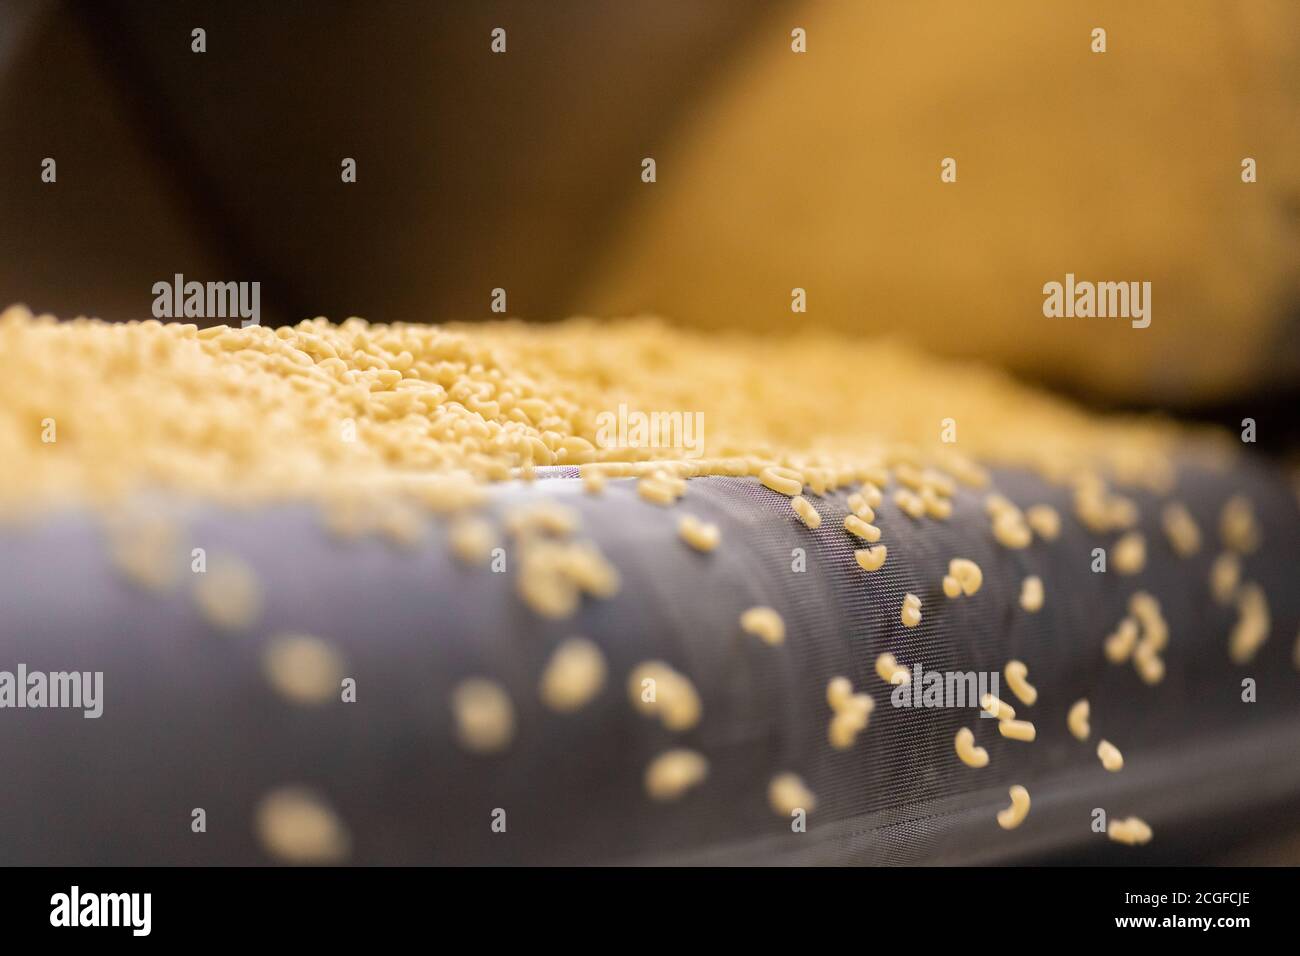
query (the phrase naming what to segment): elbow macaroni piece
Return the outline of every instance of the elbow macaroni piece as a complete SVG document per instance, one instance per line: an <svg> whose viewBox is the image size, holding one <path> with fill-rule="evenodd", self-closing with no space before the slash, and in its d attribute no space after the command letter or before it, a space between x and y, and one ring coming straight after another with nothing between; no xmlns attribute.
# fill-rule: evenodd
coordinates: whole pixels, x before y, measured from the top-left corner
<svg viewBox="0 0 1300 956"><path fill-rule="evenodd" d="M852 747L858 734L865 730L875 706L874 700L868 694L855 694L851 683L846 677L838 676L828 682L826 696L833 713L828 730L829 743L836 749L845 750Z"/></svg>
<svg viewBox="0 0 1300 956"><path fill-rule="evenodd" d="M333 809L313 791L295 787L285 787L270 792L259 801L255 814L256 831L263 848L277 860L293 865L334 864L347 859L351 848L351 839L345 826Z"/></svg>
<svg viewBox="0 0 1300 956"><path fill-rule="evenodd" d="M896 490L893 496L894 504L905 514L914 519L918 519L925 515L926 507L924 499L913 491L906 488L901 488Z"/></svg>
<svg viewBox="0 0 1300 956"><path fill-rule="evenodd" d="M606 675L606 666L603 654L594 642L581 638L570 638L557 647L543 672L539 684L539 694L544 704L553 710L564 713L576 711L590 702L602 689Z"/></svg>
<svg viewBox="0 0 1300 956"><path fill-rule="evenodd" d="M1032 533L1018 509L1003 509L994 516L992 528L995 539L1007 549L1018 550L1028 547L1032 540Z"/></svg>
<svg viewBox="0 0 1300 956"><path fill-rule="evenodd" d="M1180 502L1175 501L1166 505L1162 511L1162 525L1172 548L1179 557L1190 557L1199 551L1201 539L1199 527L1187 508Z"/></svg>
<svg viewBox="0 0 1300 956"><path fill-rule="evenodd" d="M230 555L216 555L206 572L197 575L193 595L201 613L211 625L225 631L245 631L252 627L261 613L263 602L262 589L252 569L242 561Z"/></svg>
<svg viewBox="0 0 1300 956"><path fill-rule="evenodd" d="M879 677L887 683L893 685L910 684L911 676L908 670L900 666L892 653L887 652L879 655L876 661L876 671Z"/></svg>
<svg viewBox="0 0 1300 956"><path fill-rule="evenodd" d="M1060 528L1060 520L1059 513L1052 506L1044 504L1030 506L1025 512L1026 520L1033 532L1046 541L1054 541L1059 536Z"/></svg>
<svg viewBox="0 0 1300 956"><path fill-rule="evenodd" d="M1118 627L1107 639L1105 643L1105 655L1112 664L1122 664L1128 660L1138 640L1139 632L1137 621L1131 617L1124 617Z"/></svg>
<svg viewBox="0 0 1300 956"><path fill-rule="evenodd" d="M956 581L960 589L960 593L970 597L978 592L982 585L983 577L981 569L975 562L964 558L954 558L949 563L949 577ZM945 594L948 588L945 580Z"/></svg>
<svg viewBox="0 0 1300 956"><path fill-rule="evenodd" d="M497 542L491 525L484 519L466 515L462 515L454 518L448 530L448 542L454 555L464 564L471 567L480 567L486 564Z"/></svg>
<svg viewBox="0 0 1300 956"><path fill-rule="evenodd" d="M1011 805L997 814L997 822L1003 829L1010 830L1019 826L1027 816L1030 809L1030 797L1026 788L1020 785L1014 785L1009 790Z"/></svg>
<svg viewBox="0 0 1300 956"><path fill-rule="evenodd" d="M760 482L771 490L791 498L802 494L803 486L802 481L781 473L776 468L768 467L760 471L758 477Z"/></svg>
<svg viewBox="0 0 1300 956"><path fill-rule="evenodd" d="M957 733L955 739L955 749L958 756L965 765L974 768L981 768L987 765L990 760L986 749L975 745L973 732L969 728L963 727Z"/></svg>
<svg viewBox="0 0 1300 956"><path fill-rule="evenodd" d="M471 751L484 754L497 752L508 746L514 734L514 711L509 696L499 684L483 678L470 678L461 682L453 691L451 702L461 744Z"/></svg>
<svg viewBox="0 0 1300 956"><path fill-rule="evenodd" d="M662 661L649 661L637 666L629 675L628 692L633 706L644 715L657 717L666 729L677 731L689 730L698 723L702 715L702 704L693 683L687 678Z"/></svg>
<svg viewBox="0 0 1300 956"><path fill-rule="evenodd" d="M845 530L870 543L879 541L882 531L876 526L871 524L854 514L848 514L843 521Z"/></svg>
<svg viewBox="0 0 1300 956"><path fill-rule="evenodd" d="M1117 772L1123 768L1124 762L1121 752L1112 744L1104 739L1099 742L1097 753L1099 759L1106 770L1112 772Z"/></svg>
<svg viewBox="0 0 1300 956"><path fill-rule="evenodd" d="M689 545L696 550L703 552L711 552L716 548L720 540L720 531L716 524L705 522L692 514L685 514L679 519L678 528L680 537Z"/></svg>
<svg viewBox="0 0 1300 956"><path fill-rule="evenodd" d="M344 665L341 657L329 644L319 638L304 634L284 634L271 638L263 652L263 670L269 682L284 698L298 705L320 705L341 692L341 683L344 677Z"/></svg>
<svg viewBox="0 0 1300 956"><path fill-rule="evenodd" d="M1241 578L1241 563L1238 556L1231 552L1224 552L1217 557L1211 567L1210 583L1212 596L1216 602L1222 605L1230 605L1236 594Z"/></svg>
<svg viewBox="0 0 1300 956"><path fill-rule="evenodd" d="M1044 603L1044 591L1041 579L1037 576L1030 576L1023 579L1019 602L1022 609L1029 613L1037 613L1042 607Z"/></svg>
<svg viewBox="0 0 1300 956"><path fill-rule="evenodd" d="M668 751L655 758L648 766L645 773L645 788L649 796L656 801L671 801L679 799L689 790L703 782L708 774L708 760L693 750L682 748Z"/></svg>
<svg viewBox="0 0 1300 956"><path fill-rule="evenodd" d="M787 818L800 809L810 814L816 807L816 797L807 787L798 775L791 773L781 773L771 779L768 789L768 803L776 814Z"/></svg>
<svg viewBox="0 0 1300 956"><path fill-rule="evenodd" d="M887 549L885 545L881 544L863 549L858 549L854 551L855 560L861 569L868 572L879 570L884 565L887 554Z"/></svg>
<svg viewBox="0 0 1300 956"><path fill-rule="evenodd" d="M900 616L901 622L905 627L914 628L921 624L921 599L908 592L904 597L901 607Z"/></svg>
<svg viewBox="0 0 1300 956"><path fill-rule="evenodd" d="M1033 706L1037 698L1037 690L1027 681L1027 667L1022 661L1012 660L1007 663L1004 668L1004 676L1008 685L1017 698L1027 706Z"/></svg>
<svg viewBox="0 0 1300 956"><path fill-rule="evenodd" d="M822 520L820 515L809 501L801 495L797 495L791 499L791 505L795 513L799 518L809 529L814 530L819 528Z"/></svg>
<svg viewBox="0 0 1300 956"><path fill-rule="evenodd" d="M1014 709L996 696L990 693L985 693L981 699L981 709L1002 722L1016 719Z"/></svg>
<svg viewBox="0 0 1300 956"><path fill-rule="evenodd" d="M757 637L765 643L774 646L783 643L785 636L785 624L779 613L770 607L758 606L744 611L740 618L741 628L747 633Z"/></svg>
<svg viewBox="0 0 1300 956"><path fill-rule="evenodd" d="M1225 544L1231 549L1241 554L1250 554L1258 548L1261 538L1259 527L1250 499L1242 495L1235 495L1226 502L1221 513L1220 522L1220 535Z"/></svg>
<svg viewBox="0 0 1300 956"><path fill-rule="evenodd" d="M1036 728L1032 722L1020 720L999 720L999 732L1006 738L1023 742L1033 742L1036 737Z"/></svg>
<svg viewBox="0 0 1300 956"><path fill-rule="evenodd" d="M1090 735L1090 706L1087 698L1077 701L1071 708L1067 717L1067 725L1072 735L1080 741L1086 741Z"/></svg>
<svg viewBox="0 0 1300 956"><path fill-rule="evenodd" d="M1130 817L1126 819L1111 820L1106 831L1110 839L1128 845L1143 845L1151 840L1153 833L1151 827L1144 821L1137 817Z"/></svg>
<svg viewBox="0 0 1300 956"><path fill-rule="evenodd" d="M1129 575L1137 574L1144 568L1146 560L1145 540L1140 532L1132 531L1122 536L1114 545L1113 565L1120 574Z"/></svg>

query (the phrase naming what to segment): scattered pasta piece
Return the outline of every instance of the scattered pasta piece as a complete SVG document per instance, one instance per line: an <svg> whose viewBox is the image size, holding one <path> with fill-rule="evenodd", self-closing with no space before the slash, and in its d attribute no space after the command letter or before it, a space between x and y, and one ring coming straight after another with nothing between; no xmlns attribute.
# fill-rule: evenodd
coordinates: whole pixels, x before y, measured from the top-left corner
<svg viewBox="0 0 1300 956"><path fill-rule="evenodd" d="M846 677L837 676L828 683L826 696L833 713L827 735L833 748L843 750L851 748L860 732L865 730L875 706L874 700L868 694L855 694L851 683Z"/></svg>
<svg viewBox="0 0 1300 956"><path fill-rule="evenodd" d="M582 469L580 472L583 483L584 489L588 494L595 495L599 495L604 492L607 482L607 478L604 472L594 468L589 469Z"/></svg>
<svg viewBox="0 0 1300 956"><path fill-rule="evenodd" d="M1037 691L1027 680L1027 667L1023 662L1016 660L1011 660L1004 666L1004 676L1008 685L1017 698L1027 706L1033 706L1038 696Z"/></svg>
<svg viewBox="0 0 1300 956"><path fill-rule="evenodd" d="M680 485L661 472L656 472L638 479L637 486L638 495L644 500L664 507L673 504L680 497L684 490Z"/></svg>
<svg viewBox="0 0 1300 956"><path fill-rule="evenodd" d="M1242 554L1250 554L1258 548L1261 536L1251 500L1241 495L1235 495L1226 502L1221 513L1220 522L1220 534L1223 541L1230 549Z"/></svg>
<svg viewBox="0 0 1300 956"><path fill-rule="evenodd" d="M255 813L256 831L262 845L271 856L285 863L300 865L339 863L349 855L351 841L346 829L337 815L320 797L308 790L294 787L286 787L269 792L259 803Z"/></svg>
<svg viewBox="0 0 1300 956"><path fill-rule="evenodd" d="M174 585L185 563L179 541L179 530L169 519L157 513L140 514L130 510L110 514L104 521L109 556L114 568L133 584L152 591L164 591Z"/></svg>
<svg viewBox="0 0 1300 956"><path fill-rule="evenodd" d="M507 692L496 682L481 678L469 678L457 685L452 694L451 703L460 741L470 751L487 754L500 751L509 745L514 733L514 710Z"/></svg>
<svg viewBox="0 0 1300 956"><path fill-rule="evenodd" d="M926 509L925 501L918 494L906 488L901 488L896 490L893 496L894 504L905 514L914 519L918 519L924 516Z"/></svg>
<svg viewBox="0 0 1300 956"><path fill-rule="evenodd" d="M234 556L214 556L206 572L197 575L193 594L201 613L210 624L225 631L242 631L250 629L261 613L263 601L261 586L250 567Z"/></svg>
<svg viewBox="0 0 1300 956"><path fill-rule="evenodd" d="M1148 650L1146 645L1140 645L1134 655L1135 668L1143 682L1152 686L1161 682L1165 675L1165 667L1163 659L1154 650Z"/></svg>
<svg viewBox="0 0 1300 956"><path fill-rule="evenodd" d="M1241 579L1241 563L1239 557L1231 552L1225 552L1217 556L1211 567L1210 582L1212 598L1221 605L1231 604L1236 594Z"/></svg>
<svg viewBox="0 0 1300 956"><path fill-rule="evenodd" d="M879 677L887 683L893 685L910 684L911 676L908 670L900 666L892 653L887 652L879 655L876 661L876 671Z"/></svg>
<svg viewBox="0 0 1300 956"><path fill-rule="evenodd" d="M861 484L859 491L867 505L874 509L878 509L881 505L883 501L883 494L880 488L876 484L866 481Z"/></svg>
<svg viewBox="0 0 1300 956"><path fill-rule="evenodd" d="M1132 653L1139 636L1139 629L1137 621L1131 617L1125 617L1114 632L1107 639L1105 643L1105 654L1110 663L1119 664L1126 662Z"/></svg>
<svg viewBox="0 0 1300 956"><path fill-rule="evenodd" d="M1001 544L1009 549L1018 550L1029 546L1032 540L1032 531L1018 510L1003 509L994 516L992 528L995 539Z"/></svg>
<svg viewBox="0 0 1300 956"><path fill-rule="evenodd" d="M873 508L867 501L864 495L860 492L854 492L848 496L847 501L848 506L851 512L856 515L864 521L869 523L875 521L875 512Z"/></svg>
<svg viewBox="0 0 1300 956"><path fill-rule="evenodd" d="M1000 720L999 725L999 731L1005 738L1025 742L1033 742L1036 737L1036 728L1032 722L1020 720Z"/></svg>
<svg viewBox="0 0 1300 956"><path fill-rule="evenodd" d="M341 657L329 644L319 638L303 634L282 634L271 639L264 650L262 660L264 673L272 687L290 702L301 705L316 705L324 703L340 693L344 672L344 665Z"/></svg>
<svg viewBox="0 0 1300 956"><path fill-rule="evenodd" d="M692 514L685 514L679 519L678 528L680 537L693 548L702 552L710 552L716 548L720 540L720 531L716 524L704 522Z"/></svg>
<svg viewBox="0 0 1300 956"><path fill-rule="evenodd" d="M1028 507L1025 512L1025 518L1032 531L1044 540L1049 542L1056 540L1060 532L1060 518L1056 509L1049 505L1039 504Z"/></svg>
<svg viewBox="0 0 1300 956"><path fill-rule="evenodd" d="M1030 576L1023 579L1019 602L1022 609L1028 613L1036 613L1044 606L1044 591L1041 579L1037 576Z"/></svg>
<svg viewBox="0 0 1300 956"><path fill-rule="evenodd" d="M938 520L946 520L951 516L953 508L951 500L938 494L933 488L927 487L921 493L921 499L927 515Z"/></svg>
<svg viewBox="0 0 1300 956"><path fill-rule="evenodd" d="M543 673L539 683L539 694L544 704L553 710L561 712L572 712L582 708L600 692L606 677L606 666L603 654L594 642L581 638L569 638L556 648Z"/></svg>
<svg viewBox="0 0 1300 956"><path fill-rule="evenodd" d="M740 620L742 630L759 638L766 644L774 646L783 643L785 636L785 624L780 614L770 607L758 606L749 609L742 613Z"/></svg>
<svg viewBox="0 0 1300 956"><path fill-rule="evenodd" d="M855 560L861 569L868 572L879 570L884 565L887 554L887 549L884 543L864 549L858 549L854 551Z"/></svg>
<svg viewBox="0 0 1300 956"><path fill-rule="evenodd" d="M509 508L504 517L504 524L508 533L516 537L543 535L564 538L574 534L581 524L580 514L573 508L555 501L542 499L526 505Z"/></svg>
<svg viewBox="0 0 1300 956"><path fill-rule="evenodd" d="M791 499L791 506L797 516L809 529L814 530L819 528L822 520L820 515L809 501L801 495L797 495Z"/></svg>
<svg viewBox="0 0 1300 956"><path fill-rule="evenodd" d="M657 717L666 728L673 731L683 731L695 727L702 715L702 707L697 691L689 679L661 661L650 661L637 666L629 676L628 689L632 703L644 715Z"/></svg>
<svg viewBox="0 0 1300 956"><path fill-rule="evenodd" d="M870 543L879 541L882 531L876 526L871 524L854 514L848 514L843 521L845 530Z"/></svg>
<svg viewBox="0 0 1300 956"><path fill-rule="evenodd" d="M981 709L1001 721L1015 720L1015 712L1013 708L996 696L990 693L985 693L981 699Z"/></svg>
<svg viewBox="0 0 1300 956"><path fill-rule="evenodd" d="M1137 591L1130 597L1129 610L1139 626L1141 636L1133 652L1134 665L1141 679L1150 686L1163 680L1165 672L1164 662L1159 656L1168 643L1169 632L1158 601L1146 591Z"/></svg>
<svg viewBox="0 0 1300 956"><path fill-rule="evenodd" d="M901 622L905 627L914 628L921 623L921 603L920 598L908 592L904 597L901 608L900 615Z"/></svg>
<svg viewBox="0 0 1300 956"><path fill-rule="evenodd" d="M458 516L453 520L448 532L448 541L453 553L462 563L472 567L482 567L487 563L492 550L497 544L495 535L490 524L482 518L467 516Z"/></svg>
<svg viewBox="0 0 1300 956"><path fill-rule="evenodd" d="M967 596L971 596L978 592L982 585L983 577L981 569L975 562L964 558L956 558L949 561L949 576L958 582L961 593Z"/></svg>
<svg viewBox="0 0 1300 956"><path fill-rule="evenodd" d="M1120 574L1133 575L1143 570L1146 560L1145 540L1141 533L1132 531L1123 535L1115 544L1113 550L1113 565Z"/></svg>
<svg viewBox="0 0 1300 956"><path fill-rule="evenodd" d="M989 761L989 756L986 749L975 745L973 732L969 728L963 727L957 733L955 739L955 749L958 756L965 765L974 768L981 768L987 765Z"/></svg>
<svg viewBox="0 0 1300 956"><path fill-rule="evenodd" d="M1067 717L1067 726L1073 736L1080 741L1086 741L1090 735L1090 706L1087 699L1080 699L1071 708Z"/></svg>
<svg viewBox="0 0 1300 956"><path fill-rule="evenodd" d="M807 787L798 775L791 773L783 773L776 776L770 781L768 789L768 803L776 814L788 818L799 809L810 814L816 807L816 797Z"/></svg>
<svg viewBox="0 0 1300 956"><path fill-rule="evenodd" d="M802 494L803 486L802 481L795 478L788 474L780 473L777 469L769 467L759 472L759 481L769 489L792 498Z"/></svg>
<svg viewBox="0 0 1300 956"><path fill-rule="evenodd" d="M1118 772L1123 768L1124 762L1121 752L1112 744L1108 741L1103 739L1099 743L1097 750L1098 757L1105 769L1110 772Z"/></svg>
<svg viewBox="0 0 1300 956"><path fill-rule="evenodd" d="M1166 505L1162 512L1162 525L1172 548L1179 557L1190 557L1199 551L1201 539L1199 527L1185 505L1175 501Z"/></svg>
<svg viewBox="0 0 1300 956"><path fill-rule="evenodd" d="M703 782L708 774L708 761L700 754L690 749L674 749L661 754L650 763L645 772L645 788L651 798L658 801L672 801L681 798L687 791Z"/></svg>
<svg viewBox="0 0 1300 956"><path fill-rule="evenodd" d="M1024 821L1030 809L1030 797L1026 788L1020 785L1014 785L1009 790L1011 805L997 814L997 822L1003 829L1010 830L1016 828Z"/></svg>
<svg viewBox="0 0 1300 956"><path fill-rule="evenodd" d="M1111 840L1129 845L1140 845L1148 843L1153 836L1151 827L1138 817L1130 817L1126 819L1111 820L1108 826L1107 833Z"/></svg>
<svg viewBox="0 0 1300 956"><path fill-rule="evenodd" d="M1236 664L1249 663L1263 644L1267 641L1271 627L1271 618L1265 593L1260 586L1251 581L1241 586L1237 600L1238 618L1230 634L1229 643L1230 658Z"/></svg>
<svg viewBox="0 0 1300 956"><path fill-rule="evenodd" d="M854 692L851 681L845 676L836 676L829 681L827 687L827 702L833 711L838 711L844 708Z"/></svg>

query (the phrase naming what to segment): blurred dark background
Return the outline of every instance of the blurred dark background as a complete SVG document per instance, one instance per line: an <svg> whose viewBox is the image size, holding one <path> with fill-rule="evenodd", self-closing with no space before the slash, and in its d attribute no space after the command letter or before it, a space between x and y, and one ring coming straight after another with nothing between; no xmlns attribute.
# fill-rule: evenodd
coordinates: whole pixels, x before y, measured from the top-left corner
<svg viewBox="0 0 1300 956"><path fill-rule="evenodd" d="M264 323L277 324L317 315L415 321L487 318L492 288L506 288L510 314L537 319L563 318L585 277L579 264L592 261L639 179L640 159L659 148L691 100L724 65L748 30L780 7L725 0L708 2L218 3L6 0L0 83L0 139L12 145L0 160L0 297L56 314L125 319L149 316L152 283L173 276L261 280ZM39 181L39 161L48 155L58 160L57 190ZM358 160L357 183L344 186L339 177L344 156ZM490 52L490 30L507 29L507 55ZM191 29L206 29L207 53L191 52Z"/></svg>

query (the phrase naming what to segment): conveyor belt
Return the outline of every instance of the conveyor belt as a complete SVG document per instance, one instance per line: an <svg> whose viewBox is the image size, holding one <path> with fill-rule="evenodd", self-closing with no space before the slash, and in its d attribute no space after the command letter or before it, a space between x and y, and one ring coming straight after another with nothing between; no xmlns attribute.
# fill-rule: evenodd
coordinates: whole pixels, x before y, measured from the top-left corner
<svg viewBox="0 0 1300 956"><path fill-rule="evenodd" d="M314 507L292 503L238 511L174 499L161 507L182 522L185 546L240 555L263 581L267 604L254 632L237 637L212 630L183 588L158 597L127 584L111 565L95 522L74 513L0 531L0 668L104 671L103 717L92 721L71 710L0 710L0 861L10 864L270 863L252 825L257 801L278 786L303 786L322 797L348 829L351 863L982 863L1047 860L1085 852L1116 861L1179 858L1199 833L1246 834L1264 824L1251 811L1300 799L1300 675L1291 662L1300 616L1295 570L1300 541L1296 496L1270 467L1250 461L1223 474L1181 467L1178 493L1200 524L1205 543L1193 558L1176 558L1158 524L1158 498L1137 492L1149 561L1138 576L1091 572L1091 550L1114 539L1086 532L1071 516L1066 492L1023 472L995 472L996 487L1018 504L1054 503L1064 516L1061 538L1014 552L994 543L979 493L960 489L950 521L910 520L887 499L877 513L890 556L883 570L867 575L854 564L843 493L812 499L825 518L815 533L796 521L786 500L750 479L698 478L669 510L640 500L631 480L612 481L602 496L586 495L572 470L552 469L540 481L492 486L492 511L545 497L567 502L622 575L621 592L560 622L540 619L515 596L515 566L500 574L455 563L435 518L427 545L409 554L375 538L345 544L327 534ZM973 709L894 709L873 662L884 650L931 670L999 671L1012 656L1026 661L1040 700L1024 712L1039 728L1034 744L1005 740ZM1264 586L1272 613L1272 635L1248 667L1229 663L1226 639L1236 613L1213 602L1207 584L1221 505L1235 492L1250 496L1264 528L1262 547L1244 560L1246 578ZM357 683L357 702L298 707L275 695L261 672L260 649L272 633L303 630L333 642ZM508 751L485 757L457 746L449 703L452 686L468 675L491 676L510 691L519 728ZM1101 646L1139 587L1158 597L1171 630L1165 681L1148 688L1130 667L1107 664ZM598 698L575 714L551 713L537 700L537 677L555 645L576 634L601 646L611 675ZM704 717L693 730L674 734L630 707L625 682L633 666L660 658L691 678L703 699ZM673 803L651 802L641 782L648 761L673 746L693 747L710 760L708 780ZM877 701L869 727L846 753L827 746L826 681L841 673ZM796 833L766 803L772 775L797 772L819 799L806 833ZM1093 808L1145 818L1156 834L1149 847L1119 847L1089 828ZM984 569L984 588L972 598L946 600L939 582L952 556L970 557ZM739 632L738 614L763 603L785 616L787 639L775 648ZM691 551L676 535L683 509L720 525L723 543L711 555ZM1014 782L1028 787L1034 804L1023 826L1007 833L993 820ZM953 734L970 725L992 760L980 771L964 767L953 754ZM1092 703L1092 740L1074 741L1064 723L1069 704L1086 695ZM1019 582L1031 572L1044 580L1047 603L1036 616L1018 609ZM1109 775L1094 753L1102 735L1124 750L1125 770ZM911 631L898 621L902 592L922 596L923 623ZM1257 680L1258 702L1241 702L1242 678ZM191 812L206 810L207 833L191 832ZM507 811L507 832L492 832L493 809ZM802 548L807 570L791 570Z"/></svg>

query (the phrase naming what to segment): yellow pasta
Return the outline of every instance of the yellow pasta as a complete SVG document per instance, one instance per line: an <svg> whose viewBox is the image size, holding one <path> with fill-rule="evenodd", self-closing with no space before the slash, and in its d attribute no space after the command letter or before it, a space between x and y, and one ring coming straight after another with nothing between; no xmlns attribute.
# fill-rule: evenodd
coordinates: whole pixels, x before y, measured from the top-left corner
<svg viewBox="0 0 1300 956"><path fill-rule="evenodd" d="M741 627L745 632L758 637L766 644L775 645L783 643L785 636L785 624L780 614L770 607L758 606L743 612L740 618Z"/></svg>
<svg viewBox="0 0 1300 956"><path fill-rule="evenodd" d="M702 552L709 552L716 548L720 540L720 532L716 524L705 522L693 515L688 514L682 516L679 521L678 528L680 537L693 548Z"/></svg>
<svg viewBox="0 0 1300 956"><path fill-rule="evenodd" d="M1015 785L1009 789L1011 805L997 814L997 822L1004 829L1010 830L1019 826L1025 820L1030 808L1030 797L1026 788L1020 785Z"/></svg>

